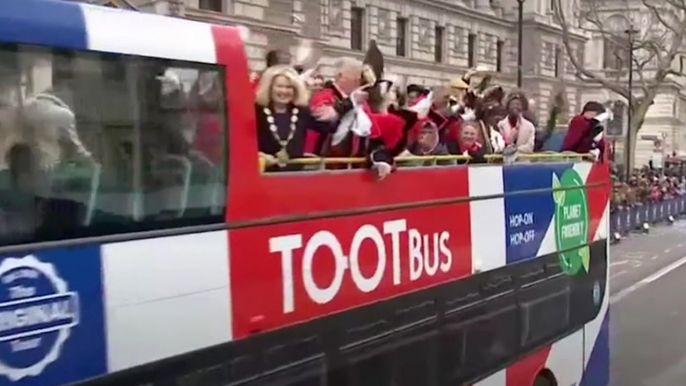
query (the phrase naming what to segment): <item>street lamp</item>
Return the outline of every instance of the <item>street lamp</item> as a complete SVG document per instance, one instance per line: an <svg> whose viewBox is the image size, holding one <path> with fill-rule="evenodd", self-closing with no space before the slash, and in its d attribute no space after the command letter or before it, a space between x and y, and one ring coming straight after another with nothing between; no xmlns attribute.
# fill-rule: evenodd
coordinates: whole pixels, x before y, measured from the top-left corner
<svg viewBox="0 0 686 386"><path fill-rule="evenodd" d="M521 89L522 87L522 77L523 55L523 5L525 0L517 0L518 4L518 46L517 69L517 87Z"/></svg>
<svg viewBox="0 0 686 386"><path fill-rule="evenodd" d="M628 36L628 52L629 56L628 73L628 85L629 93L627 103L627 132L624 151L625 165L625 175L627 179L631 172L632 150L633 137L632 126L633 105L632 101L633 97L633 61L634 57L633 53L634 45L634 36L640 32L632 27L624 31Z"/></svg>

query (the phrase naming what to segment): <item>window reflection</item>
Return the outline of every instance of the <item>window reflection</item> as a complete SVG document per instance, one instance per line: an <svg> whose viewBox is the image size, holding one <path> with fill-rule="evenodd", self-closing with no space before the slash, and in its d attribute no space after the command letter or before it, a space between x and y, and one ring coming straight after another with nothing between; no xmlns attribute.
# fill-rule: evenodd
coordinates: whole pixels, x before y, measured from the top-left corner
<svg viewBox="0 0 686 386"><path fill-rule="evenodd" d="M41 48L5 45L0 47L0 201L0 242L4 245L19 243L101 235L222 222L224 209L226 162L226 115L224 110L223 77L219 69L212 66L120 55L50 50Z"/></svg>

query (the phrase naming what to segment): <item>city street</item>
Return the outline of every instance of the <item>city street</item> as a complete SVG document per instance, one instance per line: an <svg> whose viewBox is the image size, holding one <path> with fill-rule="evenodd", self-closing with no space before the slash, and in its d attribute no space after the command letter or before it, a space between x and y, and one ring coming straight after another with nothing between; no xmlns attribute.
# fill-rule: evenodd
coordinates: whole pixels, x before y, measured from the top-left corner
<svg viewBox="0 0 686 386"><path fill-rule="evenodd" d="M672 226L660 226L651 230L650 235L634 235L611 247L611 266L610 270L611 290L611 386L686 386L686 289L686 221L682 220Z"/></svg>

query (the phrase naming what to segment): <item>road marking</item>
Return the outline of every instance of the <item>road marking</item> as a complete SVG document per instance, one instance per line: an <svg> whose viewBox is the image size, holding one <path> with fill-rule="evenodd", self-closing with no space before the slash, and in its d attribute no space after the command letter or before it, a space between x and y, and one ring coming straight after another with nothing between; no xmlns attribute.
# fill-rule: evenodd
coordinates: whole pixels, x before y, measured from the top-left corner
<svg viewBox="0 0 686 386"><path fill-rule="evenodd" d="M617 261L610 264L610 267L621 265L623 265L629 263L629 261L627 260L623 260L621 261Z"/></svg>
<svg viewBox="0 0 686 386"><path fill-rule="evenodd" d="M664 252L666 254L671 252L671 249L665 249Z"/></svg>
<svg viewBox="0 0 686 386"><path fill-rule="evenodd" d="M651 283L659 279L674 270L680 267L686 263L686 255L680 259L657 272L641 280L646 283Z"/></svg>
<svg viewBox="0 0 686 386"><path fill-rule="evenodd" d="M615 303L619 301L644 285L646 284L641 281L638 282L618 292L610 297L610 304Z"/></svg>
<svg viewBox="0 0 686 386"><path fill-rule="evenodd" d="M650 258L651 260L655 260L660 256L657 255L655 255Z"/></svg>
<svg viewBox="0 0 686 386"><path fill-rule="evenodd" d="M611 275L610 274L610 279L612 279L622 275L628 272L626 271L620 271L616 273L615 273Z"/></svg>
<svg viewBox="0 0 686 386"><path fill-rule="evenodd" d="M627 296L640 288L661 278L670 272L680 267L686 263L686 256L685 256L671 264L628 287L621 290L615 294L610 297L610 303L615 303L621 300Z"/></svg>

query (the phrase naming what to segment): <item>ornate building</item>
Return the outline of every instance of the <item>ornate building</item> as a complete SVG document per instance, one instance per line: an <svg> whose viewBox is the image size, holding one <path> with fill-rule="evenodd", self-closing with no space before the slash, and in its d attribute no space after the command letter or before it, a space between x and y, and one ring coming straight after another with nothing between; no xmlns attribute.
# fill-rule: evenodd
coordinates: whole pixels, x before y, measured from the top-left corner
<svg viewBox="0 0 686 386"><path fill-rule="evenodd" d="M263 67L265 53L272 48L297 47L299 37L311 39L315 46L315 54L323 63L322 72L329 76L332 71L331 64L340 56L362 57L368 40L375 39L385 54L388 72L405 77L408 83L417 83L432 86L461 75L470 67L488 68L504 85L516 85L517 55L517 0L223 0L110 0L111 3L133 4L141 10L215 23L242 25L250 29L247 47L251 68L256 71ZM570 114L580 109L583 85L575 79L573 69L562 46L560 29L553 23L552 0L524 0L523 84L541 120L545 118L551 97L559 90L566 92ZM574 34L571 40L582 56L585 37Z"/></svg>
<svg viewBox="0 0 686 386"><path fill-rule="evenodd" d="M594 17L601 21L602 28L588 41L586 49L585 68L596 73L601 73L612 83L628 88L628 68L629 58L633 59L633 81L632 94L637 97L644 95L646 87L653 79L661 57L666 57L673 34L640 0L597 0L601 6L596 8ZM686 155L686 84L683 74L686 69L686 57L678 54L670 64L675 75L668 75L666 79L660 83L653 103L648 109L643 123L635 139L635 157L634 166L646 165L651 158L656 166L660 166L663 157L673 154ZM626 99L599 84L589 84L584 91L583 100L615 101L623 115L617 120L617 155L623 159L624 145L626 134ZM639 48L654 43L658 44L649 50ZM629 42L628 34L631 30L633 44ZM591 53L603 53L598 56Z"/></svg>

